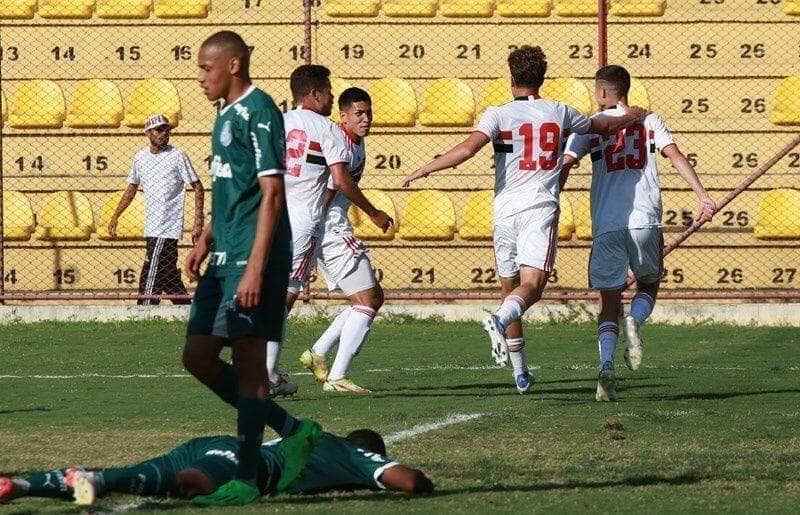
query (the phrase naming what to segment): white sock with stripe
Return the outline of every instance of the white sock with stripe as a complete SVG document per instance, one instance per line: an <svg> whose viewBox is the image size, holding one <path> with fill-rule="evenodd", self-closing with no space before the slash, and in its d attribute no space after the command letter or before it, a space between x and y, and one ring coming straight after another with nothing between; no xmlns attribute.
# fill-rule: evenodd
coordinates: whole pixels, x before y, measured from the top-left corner
<svg viewBox="0 0 800 515"><path fill-rule="evenodd" d="M328 327L315 343L311 350L316 354L322 356L326 356L339 341L342 333L342 330L351 312L351 308L347 307L337 315Z"/></svg>
<svg viewBox="0 0 800 515"><path fill-rule="evenodd" d="M509 356L514 370L514 375L516 376L525 372L528 371L526 362L525 345L525 338L515 338L513 339L507 339L507 344L509 352Z"/></svg>
<svg viewBox="0 0 800 515"><path fill-rule="evenodd" d="M507 328L512 323L521 319L522 316L526 309L526 307L524 299L516 295L508 295L505 299L496 313L499 322L503 329Z"/></svg>
<svg viewBox="0 0 800 515"><path fill-rule="evenodd" d="M328 376L329 381L337 380L345 377L353 358L358 352L368 335L376 313L377 312L368 306L354 305L350 310L350 314L346 321L342 329L339 347L334 361Z"/></svg>
<svg viewBox="0 0 800 515"><path fill-rule="evenodd" d="M278 368L281 350L281 342L273 341L268 341L267 346L267 356L266 365L269 381L273 384L277 383L280 379L280 373Z"/></svg>

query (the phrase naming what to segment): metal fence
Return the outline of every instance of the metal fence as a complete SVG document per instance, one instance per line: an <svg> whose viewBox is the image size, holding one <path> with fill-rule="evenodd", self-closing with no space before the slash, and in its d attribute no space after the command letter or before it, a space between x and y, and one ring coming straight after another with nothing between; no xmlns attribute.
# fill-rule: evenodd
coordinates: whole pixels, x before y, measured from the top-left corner
<svg viewBox="0 0 800 515"><path fill-rule="evenodd" d="M491 245L491 191L494 180L491 146L463 165L402 188L401 178L467 136L486 107L509 100L506 58L510 49L523 44L540 44L550 63L542 96L563 100L587 114L596 112L592 81L595 69L605 62L625 65L636 79L630 101L660 113L720 208L713 221L701 227L693 223L698 201L667 160L659 160L667 251L662 282L665 298L777 298L798 296L800 257L800 156L796 126L800 124L800 6L787 0L616 0L606 4L595 0L336 0L289 4L266 0L8 0L0 9L0 88L3 94L2 157L2 289L0 299L186 299L170 267L169 243L149 241L161 262L143 267L149 243L144 239L147 195L140 191L109 233L109 224L130 182L143 184L168 168L173 174L159 179L172 191L167 197L182 204L183 227L177 236L177 268L191 245L196 193L176 156L143 156L132 175L133 157L150 143L143 130L147 117L160 111L173 125L170 143L185 153L205 189L205 213L210 208L210 131L215 112L195 82L197 49L204 38L223 27L238 31L252 47L252 77L285 110L292 108L287 78L296 65L314 61L332 69L335 94L349 85L366 88L373 97L374 128L367 140L367 165L362 185L376 204L393 214L398 226L388 236L376 233L362 215L351 213L357 232L370 248L377 273L390 297L417 299L494 298L499 285ZM590 162L575 169L562 196L559 249L547 296L565 299L589 298L586 273L591 239L589 210ZM321 279L311 284L314 297L329 296ZM156 233L170 236L175 223L158 225Z"/></svg>

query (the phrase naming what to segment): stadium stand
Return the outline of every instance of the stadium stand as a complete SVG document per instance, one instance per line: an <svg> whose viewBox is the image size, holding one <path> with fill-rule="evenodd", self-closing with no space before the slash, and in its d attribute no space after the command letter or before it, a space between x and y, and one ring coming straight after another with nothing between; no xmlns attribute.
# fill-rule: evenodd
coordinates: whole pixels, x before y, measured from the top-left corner
<svg viewBox="0 0 800 515"><path fill-rule="evenodd" d="M553 79L547 80L543 85L540 91L541 96L548 99L557 100L574 107L582 113L588 116L594 112L595 108L595 103L593 100L593 95L585 84L579 80L572 78L557 77Z"/></svg>
<svg viewBox="0 0 800 515"><path fill-rule="evenodd" d="M663 16L667 5L666 0L611 0L610 14L623 17L650 17Z"/></svg>
<svg viewBox="0 0 800 515"><path fill-rule="evenodd" d="M402 239L414 241L419 240L433 241L453 239L456 225L456 217L454 205L446 193L436 190L421 190L413 193L407 198L402 215L402 225L400 229L400 235Z"/></svg>
<svg viewBox="0 0 800 515"><path fill-rule="evenodd" d="M366 197L379 209L384 211L395 220L395 224L384 233L378 228L372 224L368 217L355 206L351 206L348 215L358 237L367 240L393 240L400 222L395 207L394 203L389 195L382 191L373 189L365 189L363 191Z"/></svg>
<svg viewBox="0 0 800 515"><path fill-rule="evenodd" d="M90 202L85 195L77 191L57 191L47 197L38 215L38 226L36 230L37 239L47 241L89 240L94 228L94 219Z"/></svg>
<svg viewBox="0 0 800 515"><path fill-rule="evenodd" d="M144 19L150 16L152 9L153 0L97 0L96 9L96 13L99 18L110 19Z"/></svg>
<svg viewBox="0 0 800 515"><path fill-rule="evenodd" d="M3 209L4 213L3 238L10 241L29 241L35 228L35 220L30 201L23 193L16 191L3 191Z"/></svg>
<svg viewBox="0 0 800 515"><path fill-rule="evenodd" d="M33 18L37 7L37 0L0 0L0 19L29 19Z"/></svg>
<svg viewBox="0 0 800 515"><path fill-rule="evenodd" d="M334 96L334 106L330 118L335 121L339 123L339 111L337 103L339 95L345 90L352 86L349 82L341 78L331 77L332 92Z"/></svg>
<svg viewBox="0 0 800 515"><path fill-rule="evenodd" d="M480 98L480 114L488 107L501 105L512 100L510 88L510 80L506 77L500 77L500 78L493 80L485 85Z"/></svg>
<svg viewBox="0 0 800 515"><path fill-rule="evenodd" d="M573 210L575 230L575 235L577 239L586 241L592 239L592 227L589 196L587 195L581 197L577 205L577 209Z"/></svg>
<svg viewBox="0 0 800 515"><path fill-rule="evenodd" d="M369 91L373 104L373 122L376 127L409 127L415 125L418 109L417 97L413 87L405 79L390 77L379 79L370 86Z"/></svg>
<svg viewBox="0 0 800 515"><path fill-rule="evenodd" d="M370 17L377 16L380 10L381 3L380 0L330 0L325 3L325 11L328 16L335 17Z"/></svg>
<svg viewBox="0 0 800 515"><path fill-rule="evenodd" d="M642 107L646 109L650 109L650 102L647 90L643 83L638 79L632 76L631 81L631 85L628 97L629 104Z"/></svg>
<svg viewBox="0 0 800 515"><path fill-rule="evenodd" d="M573 211L572 204L566 196L560 199L560 209L558 233L559 240L563 241L567 241L571 239L573 234L575 231L575 219Z"/></svg>
<svg viewBox="0 0 800 515"><path fill-rule="evenodd" d="M433 127L446 127L471 126L475 115L475 101L472 91L467 83L457 78L441 78L426 86L423 103L423 108L419 115L419 120L422 125Z"/></svg>
<svg viewBox="0 0 800 515"><path fill-rule="evenodd" d="M788 15L800 15L800 1L796 0L785 0L784 5L784 12Z"/></svg>
<svg viewBox="0 0 800 515"><path fill-rule="evenodd" d="M384 0L382 7L383 14L390 17L431 17L435 16L438 8L439 0Z"/></svg>
<svg viewBox="0 0 800 515"><path fill-rule="evenodd" d="M206 18L211 7L210 0L154 0L153 11L158 18Z"/></svg>
<svg viewBox="0 0 800 515"><path fill-rule="evenodd" d="M774 96L771 113L771 122L777 125L800 125L800 76L794 76L783 79L777 87Z"/></svg>
<svg viewBox="0 0 800 515"><path fill-rule="evenodd" d="M58 84L51 80L31 80L23 83L16 92L9 118L9 125L14 128L60 128L63 124L66 114L66 108L64 95Z"/></svg>
<svg viewBox="0 0 800 515"><path fill-rule="evenodd" d="M4 125L7 119L8 114L8 110L5 95L1 89L0 91L0 126Z"/></svg>
<svg viewBox="0 0 800 515"><path fill-rule="evenodd" d="M471 241L492 240L493 212L493 204L494 192L491 190L482 190L471 194L464 208L459 229L459 234L462 239Z"/></svg>
<svg viewBox="0 0 800 515"><path fill-rule="evenodd" d="M596 17L598 10L596 1L588 0L554 0L554 11L557 16L566 17Z"/></svg>
<svg viewBox="0 0 800 515"><path fill-rule="evenodd" d="M101 212L101 220L97 230L98 239L109 241L120 240L143 240L144 229L145 203L142 195L136 195L131 203L118 219L116 233L116 237L111 236L108 231L108 224L116 209L124 193L123 191L110 193L103 204Z"/></svg>
<svg viewBox="0 0 800 515"><path fill-rule="evenodd" d="M157 78L151 78L138 82L130 96L124 121L126 126L136 128L144 127L147 118L153 114L158 113L164 114L170 122L172 127L177 127L181 118L181 101L177 90L171 82L165 79Z"/></svg>
<svg viewBox="0 0 800 515"><path fill-rule="evenodd" d="M497 14L504 17L548 17L552 9L552 0L498 0L497 5Z"/></svg>
<svg viewBox="0 0 800 515"><path fill-rule="evenodd" d="M800 190L785 188L768 191L759 203L757 220L755 227L755 237L762 240L785 240L800 239Z"/></svg>
<svg viewBox="0 0 800 515"><path fill-rule="evenodd" d="M494 10L494 0L441 0L440 9L441 14L446 17L491 17Z"/></svg>
<svg viewBox="0 0 800 515"><path fill-rule="evenodd" d="M67 19L87 19L92 17L95 6L95 0L39 0L38 9L38 15L44 18Z"/></svg>
<svg viewBox="0 0 800 515"><path fill-rule="evenodd" d="M98 128L119 127L123 117L124 108L121 93L113 82L102 79L91 79L80 83L74 92L66 122L69 127L78 128Z"/></svg>

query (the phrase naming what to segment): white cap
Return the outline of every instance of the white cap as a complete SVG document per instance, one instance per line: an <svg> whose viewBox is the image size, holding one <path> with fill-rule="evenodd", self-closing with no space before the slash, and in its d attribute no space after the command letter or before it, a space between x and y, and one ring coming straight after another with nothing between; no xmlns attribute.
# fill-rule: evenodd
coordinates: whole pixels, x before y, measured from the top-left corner
<svg viewBox="0 0 800 515"><path fill-rule="evenodd" d="M168 119L162 114L156 114L148 117L144 130L147 131L156 127L165 125L169 125Z"/></svg>

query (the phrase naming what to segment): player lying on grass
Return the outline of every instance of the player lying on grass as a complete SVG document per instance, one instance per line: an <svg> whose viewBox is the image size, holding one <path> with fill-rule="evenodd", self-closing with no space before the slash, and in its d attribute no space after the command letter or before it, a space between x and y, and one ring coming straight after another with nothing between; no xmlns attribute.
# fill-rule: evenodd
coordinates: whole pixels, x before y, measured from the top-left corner
<svg viewBox="0 0 800 515"><path fill-rule="evenodd" d="M120 493L144 496L167 496L198 501L236 476L238 444L235 437L223 435L197 438L188 441L164 455L128 467L93 470L77 468L61 469L32 474L24 478L0 477L0 503L23 497L44 497L75 500L78 504L90 505L98 498L110 493ZM288 457L283 451L283 440L277 440L261 445L261 459L258 470L258 487L261 495L274 495L281 492L292 494L309 494L334 490L377 489L399 490L415 494L433 492L434 486L423 472L403 466L387 458L385 445L381 435L371 430L363 429L352 432L343 438L324 432L299 477L287 484L282 484L283 473Z"/></svg>
<svg viewBox="0 0 800 515"><path fill-rule="evenodd" d="M589 135L573 135L568 140L562 173L562 187L571 167L587 153L591 157L592 177L590 199L593 240L589 266L589 286L600 291L600 313L598 321L598 341L600 360L596 401L616 401L614 356L619 330L618 320L622 314L621 297L630 267L637 281L637 290L623 325L627 346L624 356L627 366L635 371L642 361L642 348L639 330L653 310L663 267L662 203L658 175L656 150L666 157L698 196L699 206L696 220L710 221L717 207L702 185L694 169L675 144L671 134L661 117L651 113L642 122L631 125L619 133L604 137ZM591 119L612 119L624 115L627 109L627 97L631 81L629 73L622 66L610 65L596 71L596 99L603 110Z"/></svg>

